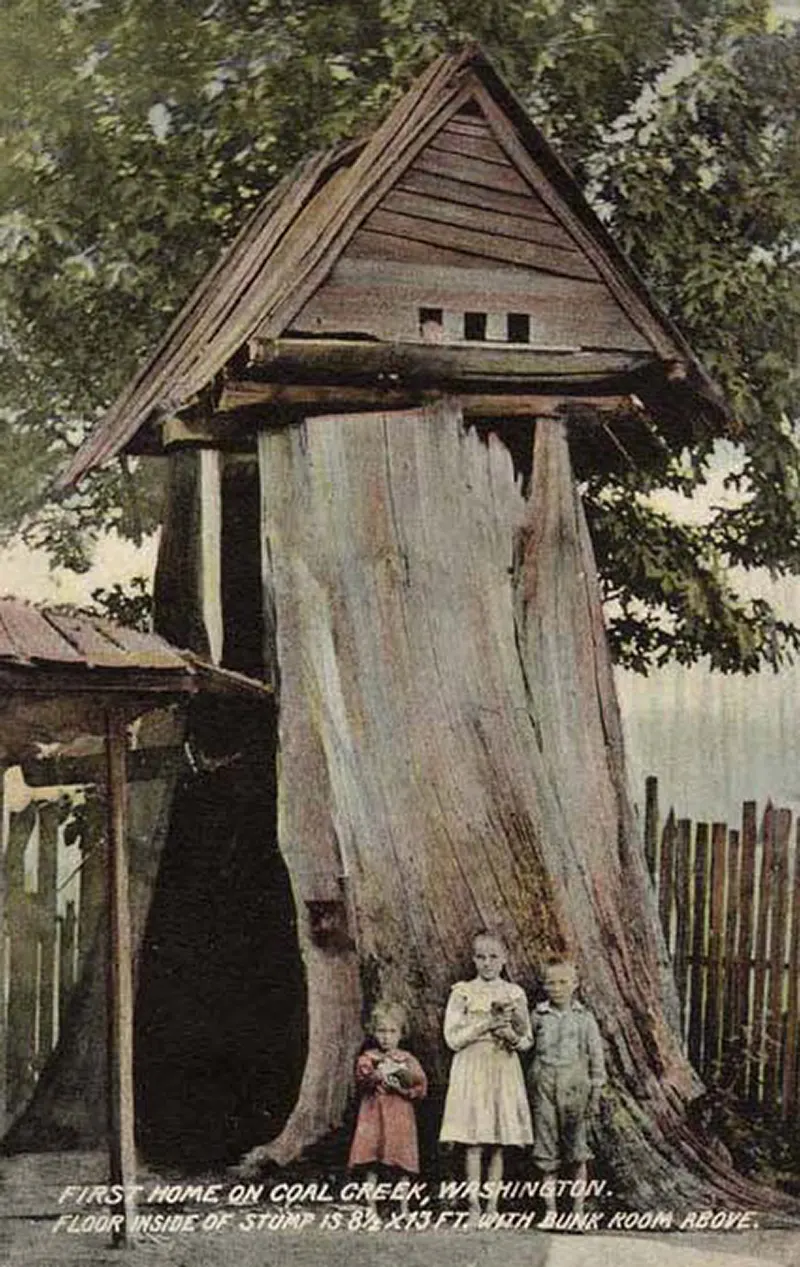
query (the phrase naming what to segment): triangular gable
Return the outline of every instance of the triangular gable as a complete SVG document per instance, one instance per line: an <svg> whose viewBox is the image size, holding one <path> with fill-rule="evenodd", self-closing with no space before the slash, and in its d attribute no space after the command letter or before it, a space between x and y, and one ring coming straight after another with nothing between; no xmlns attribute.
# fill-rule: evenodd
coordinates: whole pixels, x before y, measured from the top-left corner
<svg viewBox="0 0 800 1267"><path fill-rule="evenodd" d="M88 470L123 450L143 426L152 425L191 402L212 383L234 355L254 337L276 338L304 320L301 314L328 282L360 260L369 234L386 233L387 217L408 215L409 198L430 197L419 185L425 176L444 178L454 134L472 135L473 163L490 163L507 168L508 187L488 188L492 194L518 197L554 240L539 243L520 236L522 261L487 257L510 285L515 276L522 294L531 296L530 279L535 272L545 307L581 316L573 291L565 295L563 277L591 288L602 300L597 337L602 341L603 322L627 328L630 348L650 348L661 358L687 361L700 390L711 397L716 391L675 327L651 300L643 284L586 203L578 187L478 48L471 46L456 55L443 55L430 66L369 139L308 160L292 182L284 182L258 209L236 241L190 298L149 364L134 379L78 453L60 481L61 488L75 484ZM465 256L484 268L483 256L463 249L473 225L450 225L452 245L421 244L454 254L442 267L459 273ZM543 267L545 259L571 260L570 274ZM468 119L483 118L490 134L477 136ZM577 269L587 276L571 277Z"/></svg>
<svg viewBox="0 0 800 1267"><path fill-rule="evenodd" d="M629 302L625 310L582 240L571 231L572 215L551 190L549 206L513 161L474 95L447 119L356 229L327 278L283 332L320 335L362 334L387 340L418 341L424 313L441 312L443 342L464 340L465 313L484 318L481 336L491 341L524 342L540 348L562 347L663 352L663 339L646 330L652 320ZM275 334L271 318L257 332L262 338ZM476 76L474 92L482 91ZM678 356L673 343L668 354Z"/></svg>

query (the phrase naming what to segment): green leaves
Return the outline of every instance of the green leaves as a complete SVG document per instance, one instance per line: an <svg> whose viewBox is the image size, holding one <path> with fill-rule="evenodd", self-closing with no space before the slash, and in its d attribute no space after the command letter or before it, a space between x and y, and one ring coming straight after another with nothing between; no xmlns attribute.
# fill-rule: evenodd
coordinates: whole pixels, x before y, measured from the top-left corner
<svg viewBox="0 0 800 1267"><path fill-rule="evenodd" d="M759 598L740 599L727 571L722 570L706 525L683 525L621 489L606 486L601 493L587 498L587 510L595 548L608 600L608 629L612 650L618 663L642 673L671 659L687 664L704 657L710 668L725 672L753 672L766 663L776 670L800 649L800 631L776 617L768 603Z"/></svg>
<svg viewBox="0 0 800 1267"><path fill-rule="evenodd" d="M741 463L729 482L740 501L717 509L702 529L678 525L654 512L645 496L661 485L686 492L703 485L714 450L706 430L691 454L668 454L645 469L587 485L589 507L619 658L642 669L670 655L686 660L705 654L723 670L775 662L794 647L795 634L760 604L736 599L730 567L794 573L800 563L800 472L796 434L800 305L797 226L800 221L800 41L794 31L774 32L766 0L682 0L681 5L630 0L214 0L8 0L0 12L0 454L5 459L0 533L18 529L61 562L84 568L93 534L111 521L136 536L157 521L157 477L152 463L104 470L60 506L41 503L51 476L152 349L177 308L255 203L301 155L374 126L417 73L443 48L478 38L580 178L602 216L725 390L737 414Z"/></svg>

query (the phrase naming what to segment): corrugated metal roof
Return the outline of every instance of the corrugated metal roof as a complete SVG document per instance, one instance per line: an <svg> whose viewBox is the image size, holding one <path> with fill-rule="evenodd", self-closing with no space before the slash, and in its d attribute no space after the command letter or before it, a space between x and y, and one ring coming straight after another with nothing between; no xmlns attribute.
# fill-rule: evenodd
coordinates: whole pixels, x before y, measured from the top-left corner
<svg viewBox="0 0 800 1267"><path fill-rule="evenodd" d="M122 451L143 426L158 422L195 400L252 337L278 338L326 277L349 240L382 195L428 140L469 97L477 83L495 101L538 168L551 197L570 209L577 232L592 242L620 303L630 308L661 358L687 359L700 392L722 407L717 390L668 316L656 305L643 282L590 207L574 179L476 44L442 56L432 63L368 140L313 156L268 196L236 239L195 291L149 362L137 374L72 460L57 484L63 490L76 484L88 471Z"/></svg>
<svg viewBox="0 0 800 1267"><path fill-rule="evenodd" d="M268 693L267 685L203 661L193 653L175 648L158 635L134 630L107 620L66 609L40 607L14 597L0 597L0 683L8 689L40 693L57 689L95 691L106 689L139 693L153 690L186 693L207 689Z"/></svg>

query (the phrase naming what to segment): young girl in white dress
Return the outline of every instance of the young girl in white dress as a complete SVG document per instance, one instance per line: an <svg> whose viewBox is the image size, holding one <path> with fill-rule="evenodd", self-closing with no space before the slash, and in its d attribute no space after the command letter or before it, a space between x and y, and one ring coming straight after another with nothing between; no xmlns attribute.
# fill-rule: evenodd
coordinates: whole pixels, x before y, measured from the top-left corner
<svg viewBox="0 0 800 1267"><path fill-rule="evenodd" d="M444 1021L444 1040L454 1053L439 1141L466 1145L465 1166L469 1203L474 1222L481 1213L480 1197L483 1191L488 1192L487 1211L496 1212L499 1186L503 1176L503 1147L531 1145L533 1138L528 1098L518 1052L528 1049L532 1041L530 1016L524 989L501 976L508 956L502 939L490 932L480 932L472 942L476 976L472 980L457 982L451 989ZM487 1186L482 1189L482 1167L484 1150L488 1153Z"/></svg>

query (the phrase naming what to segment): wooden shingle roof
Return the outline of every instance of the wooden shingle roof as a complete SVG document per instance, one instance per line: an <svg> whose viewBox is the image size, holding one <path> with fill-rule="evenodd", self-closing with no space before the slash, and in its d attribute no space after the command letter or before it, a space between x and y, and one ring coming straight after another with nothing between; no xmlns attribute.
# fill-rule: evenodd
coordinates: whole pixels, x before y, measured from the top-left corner
<svg viewBox="0 0 800 1267"><path fill-rule="evenodd" d="M271 340L281 336L325 281L356 233L432 139L469 103L476 103L511 162L523 165L527 183L558 220L657 359L665 365L680 363L692 390L724 411L719 393L674 324L650 297L647 288L587 203L579 187L477 45L471 45L458 53L442 55L429 67L367 141L351 143L310 158L273 190L191 297L152 358L134 378L78 452L59 481L62 489L73 485L89 471L125 449L143 429L152 427L198 398L250 339Z"/></svg>
<svg viewBox="0 0 800 1267"><path fill-rule="evenodd" d="M269 692L267 685L210 664L191 652L175 648L155 633L143 632L100 618L69 610L39 607L15 597L0 597L0 686L5 694L45 695L78 693L191 694L207 689L262 695Z"/></svg>

